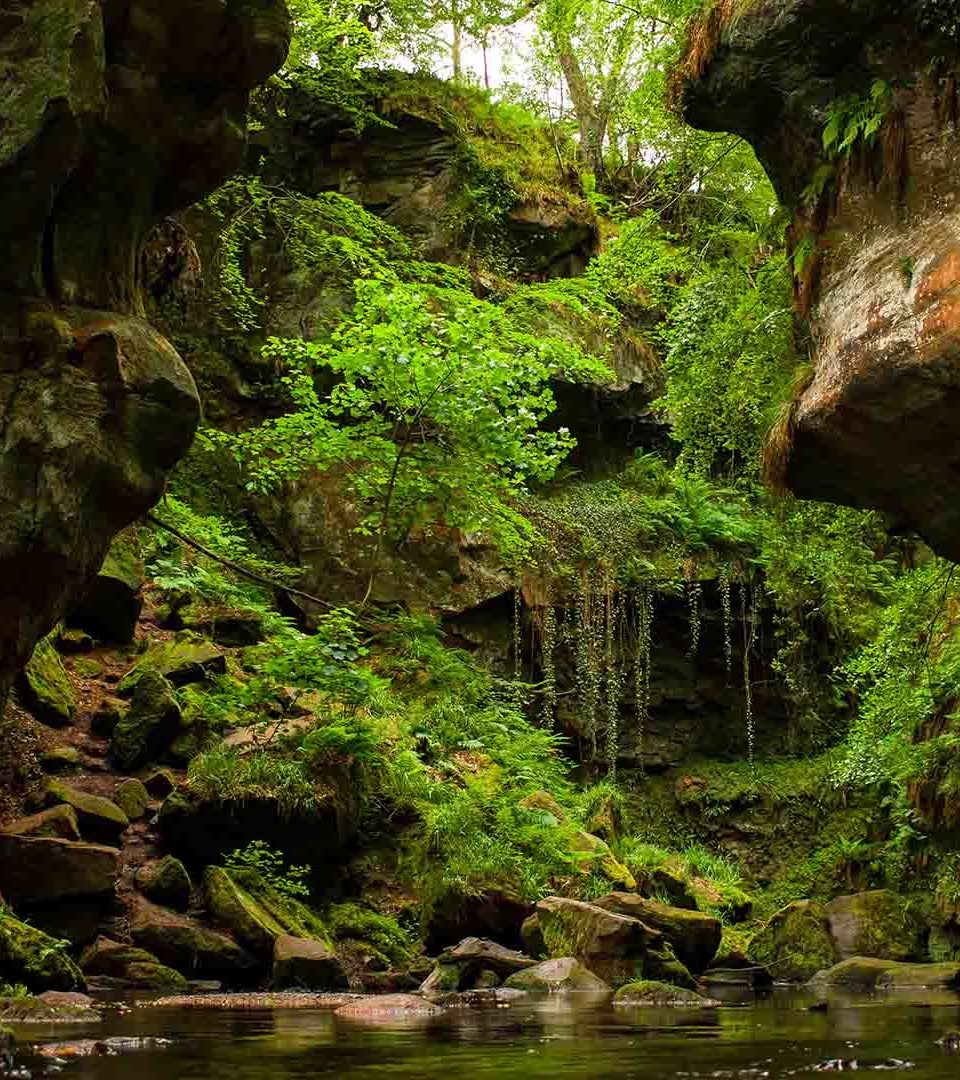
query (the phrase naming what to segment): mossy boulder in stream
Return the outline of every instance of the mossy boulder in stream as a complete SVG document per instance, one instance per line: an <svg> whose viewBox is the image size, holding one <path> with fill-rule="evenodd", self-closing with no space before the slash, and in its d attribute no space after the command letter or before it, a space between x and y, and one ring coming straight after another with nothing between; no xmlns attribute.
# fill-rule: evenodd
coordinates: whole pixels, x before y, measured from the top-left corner
<svg viewBox="0 0 960 1080"><path fill-rule="evenodd" d="M17 697L23 707L42 723L50 727L61 728L72 724L77 706L77 698L68 674L50 639L43 639L37 645L32 656L16 682Z"/></svg>
<svg viewBox="0 0 960 1080"><path fill-rule="evenodd" d="M722 928L719 919L699 912L673 907L627 892L614 892L593 901L598 907L637 919L661 933L672 948L678 960L692 973L699 974L707 968L716 954L721 942Z"/></svg>
<svg viewBox="0 0 960 1080"><path fill-rule="evenodd" d="M0 973L4 982L13 984L20 983L35 992L50 990L71 991L85 989L85 983L80 969L65 955L61 942L15 918L8 910L0 906Z"/></svg>
<svg viewBox="0 0 960 1080"><path fill-rule="evenodd" d="M821 904L810 900L794 902L778 912L753 936L748 949L750 959L766 967L777 981L806 981L819 971L832 966L838 957L830 934L826 908Z"/></svg>
<svg viewBox="0 0 960 1080"><path fill-rule="evenodd" d="M114 941L103 937L98 937L94 943L85 949L80 959L80 968L86 976L103 976L124 981L133 989L179 992L185 992L188 987L187 980L175 970L159 962L156 956L146 950Z"/></svg>
<svg viewBox="0 0 960 1080"><path fill-rule="evenodd" d="M610 989L606 983L573 957L566 957L547 960L509 976L504 983L505 988L549 993L580 992L605 993Z"/></svg>
<svg viewBox="0 0 960 1080"><path fill-rule="evenodd" d="M129 927L131 938L137 946L152 953L164 964L189 975L225 979L235 982L248 982L259 966L254 958L227 935L203 926L193 919L153 904L140 896L131 905Z"/></svg>
<svg viewBox="0 0 960 1080"><path fill-rule="evenodd" d="M923 939L924 925L922 919L906 905L900 896L888 890L874 890L836 898L825 907L831 937L838 957L842 960L857 956L901 961L920 960L925 954Z"/></svg>
<svg viewBox="0 0 960 1080"><path fill-rule="evenodd" d="M113 730L110 747L111 758L121 769L130 770L140 767L165 750L181 731L182 714L171 684L161 673L148 669L138 677L134 686L132 703L129 709L119 720Z"/></svg>
<svg viewBox="0 0 960 1080"><path fill-rule="evenodd" d="M614 996L614 1005L619 1006L636 1006L680 1008L717 1008L721 1002L705 997L696 991L653 980L640 980L621 987Z"/></svg>

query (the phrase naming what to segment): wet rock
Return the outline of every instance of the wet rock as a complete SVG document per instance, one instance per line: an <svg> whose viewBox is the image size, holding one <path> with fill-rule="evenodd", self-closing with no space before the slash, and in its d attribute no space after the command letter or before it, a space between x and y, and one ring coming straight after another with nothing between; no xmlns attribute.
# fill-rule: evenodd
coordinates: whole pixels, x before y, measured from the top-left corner
<svg viewBox="0 0 960 1080"><path fill-rule="evenodd" d="M77 706L76 695L69 677L50 639L44 639L38 643L16 684L17 696L22 706L40 722L51 727L60 728L72 725Z"/></svg>
<svg viewBox="0 0 960 1080"><path fill-rule="evenodd" d="M828 987L862 991L874 989L881 976L885 974L892 962L880 959L866 957L860 958L850 958L814 975L809 982L810 988L819 989Z"/></svg>
<svg viewBox="0 0 960 1080"><path fill-rule="evenodd" d="M341 963L335 952L323 942L280 934L275 938L273 960L273 985L280 989L298 987L313 990L332 990L347 989L348 981Z"/></svg>
<svg viewBox="0 0 960 1080"><path fill-rule="evenodd" d="M257 966L255 959L227 935L201 926L196 920L158 906L138 896L131 906L129 929L130 935L135 944L152 953L163 963L185 974L237 980L248 979Z"/></svg>
<svg viewBox="0 0 960 1080"><path fill-rule="evenodd" d="M838 958L830 933L827 911L823 905L813 901L800 901L789 905L773 916L752 938L747 952L750 959L766 967L777 981L806 981L819 971L832 966Z"/></svg>
<svg viewBox="0 0 960 1080"><path fill-rule="evenodd" d="M538 960L546 957L546 946L540 926L538 916L535 914L528 917L522 924L520 935L524 953Z"/></svg>
<svg viewBox="0 0 960 1080"><path fill-rule="evenodd" d="M767 968L750 960L747 956L738 951L731 951L716 959L702 976L702 982L708 987L741 987L755 990L770 987L774 980Z"/></svg>
<svg viewBox="0 0 960 1080"><path fill-rule="evenodd" d="M471 937L463 940L455 946L445 949L439 957L440 963L469 964L490 968L503 975L507 975L533 966L534 962L530 957L518 951L506 948L488 939Z"/></svg>
<svg viewBox="0 0 960 1080"><path fill-rule="evenodd" d="M181 732L182 714L171 684L160 672L149 670L141 673L135 683L131 705L115 726L111 736L110 753L112 759L121 769L130 770L140 767L165 750Z"/></svg>
<svg viewBox="0 0 960 1080"><path fill-rule="evenodd" d="M464 981L466 965L453 963L437 963L425 980L419 986L420 993L427 995L455 992L461 989L461 985Z"/></svg>
<svg viewBox="0 0 960 1080"><path fill-rule="evenodd" d="M857 956L904 961L919 959L924 953L922 920L908 909L899 895L887 890L875 890L837 898L826 905L826 910L830 933L838 958L842 960Z"/></svg>
<svg viewBox="0 0 960 1080"><path fill-rule="evenodd" d="M567 992L591 992L596 993L609 992L610 988L606 983L572 957L551 959L513 974L505 980L504 986L509 989L554 993Z"/></svg>
<svg viewBox="0 0 960 1080"><path fill-rule="evenodd" d="M706 997L692 990L656 981L640 980L621 987L614 996L614 1005L619 1006L642 1006L678 1008L718 1008L721 1002Z"/></svg>
<svg viewBox="0 0 960 1080"><path fill-rule="evenodd" d="M212 642L187 634L181 634L171 641L153 643L144 656L124 677L118 687L118 692L122 694L133 693L143 677L150 673L161 676L175 687L203 681L210 676L224 674L226 670L226 658Z"/></svg>
<svg viewBox="0 0 960 1080"><path fill-rule="evenodd" d="M557 897L548 897L537 904L537 912L547 949L552 957L566 957L573 956L602 980L614 986L643 977L657 977L680 985L695 986L692 977L676 958L660 933L636 919L616 914L591 904Z"/></svg>
<svg viewBox="0 0 960 1080"><path fill-rule="evenodd" d="M671 946L678 960L695 975L704 971L713 959L721 943L722 929L719 919L698 912L673 907L629 893L615 892L591 901L597 906L616 913L638 919L646 925L658 931Z"/></svg>
<svg viewBox="0 0 960 1080"><path fill-rule="evenodd" d="M136 887L146 896L157 903L181 911L186 911L189 906L191 898L192 884L186 869L180 861L172 856L165 856L159 860L140 867L135 876Z"/></svg>
<svg viewBox="0 0 960 1080"><path fill-rule="evenodd" d="M51 837L77 841L81 839L76 811L71 806L63 804L20 819L3 828L0 832L12 835L28 836Z"/></svg>
<svg viewBox="0 0 960 1080"><path fill-rule="evenodd" d="M70 991L83 990L85 984L80 970L64 953L58 942L39 930L17 919L8 911L0 907L0 969L4 982L19 983L36 992L49 990Z"/></svg>
<svg viewBox="0 0 960 1080"><path fill-rule="evenodd" d="M913 964L868 957L854 957L843 961L814 976L810 983L813 988L835 988L857 990L935 989L951 990L960 988L960 963Z"/></svg>
<svg viewBox="0 0 960 1080"><path fill-rule="evenodd" d="M427 1001L421 997L405 994L386 995L355 999L337 1008L335 1015L339 1018L369 1024L430 1020L442 1016L446 1010L441 1006Z"/></svg>
<svg viewBox="0 0 960 1080"><path fill-rule="evenodd" d="M129 826L129 819L114 802L103 797L90 794L60 780L47 780L40 794L41 803L50 808L64 803L73 808L76 813L81 833L84 838L93 841L107 843L116 842L119 837Z"/></svg>
<svg viewBox="0 0 960 1080"><path fill-rule="evenodd" d="M148 808L150 800L149 794L141 781L133 778L129 778L118 783L114 790L114 801L131 821L141 819L145 814Z"/></svg>
<svg viewBox="0 0 960 1080"><path fill-rule="evenodd" d="M100 570L68 615L68 623L102 641L114 643L132 643L143 605L142 591L146 578L143 562L139 555L136 537L121 534L112 542Z"/></svg>
<svg viewBox="0 0 960 1080"><path fill-rule="evenodd" d="M175 773L170 770L161 768L149 773L144 779L144 785L148 792L153 798L164 799L177 788L179 781Z"/></svg>
<svg viewBox="0 0 960 1080"><path fill-rule="evenodd" d="M121 866L121 852L115 848L48 837L20 836L0 833L0 894L16 908L61 901L74 897L113 895Z"/></svg>

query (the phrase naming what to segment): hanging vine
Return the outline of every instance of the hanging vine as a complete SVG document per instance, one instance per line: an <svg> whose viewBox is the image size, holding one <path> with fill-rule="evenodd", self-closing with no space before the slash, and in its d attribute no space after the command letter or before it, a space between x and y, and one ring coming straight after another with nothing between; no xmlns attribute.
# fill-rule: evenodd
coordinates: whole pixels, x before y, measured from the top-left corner
<svg viewBox="0 0 960 1080"><path fill-rule="evenodd" d="M751 765L754 761L755 739L755 725L753 707L753 698L750 665L750 657L754 644L756 633L756 590L751 595L748 615L748 600L747 596L748 584L745 580L741 585L741 618L744 648L743 655L744 694L748 749L748 759Z"/></svg>
<svg viewBox="0 0 960 1080"><path fill-rule="evenodd" d="M541 660L543 687L541 710L541 722L543 726L552 729L555 723L557 698L556 673L557 621L556 610L549 596L544 613L541 635Z"/></svg>
<svg viewBox="0 0 960 1080"><path fill-rule="evenodd" d="M690 637L690 643L687 656L691 659L695 659L699 649L702 615L702 583L698 580L687 580L686 587L689 609Z"/></svg>
<svg viewBox="0 0 960 1080"><path fill-rule="evenodd" d="M513 636L514 674L516 679L520 680L522 676L522 587L518 581L514 586L513 597Z"/></svg>
<svg viewBox="0 0 960 1080"><path fill-rule="evenodd" d="M721 598L724 642L724 650L725 668L728 674L732 672L732 607L731 586L733 574L733 567L729 562L722 565L719 576L719 585Z"/></svg>
<svg viewBox="0 0 960 1080"><path fill-rule="evenodd" d="M650 678L652 647L652 628L654 612L654 593L652 589L644 587L634 597L635 642L634 663L635 698L637 733L637 753L641 770L643 769L643 755L644 737L649 717Z"/></svg>
<svg viewBox="0 0 960 1080"><path fill-rule="evenodd" d="M621 638L622 614L622 596L610 581L609 577L605 576L604 588L605 598L605 622L604 645L606 683L605 705L607 734L607 754L610 778L615 779L620 748L620 732L619 715L624 679L622 662L623 644Z"/></svg>

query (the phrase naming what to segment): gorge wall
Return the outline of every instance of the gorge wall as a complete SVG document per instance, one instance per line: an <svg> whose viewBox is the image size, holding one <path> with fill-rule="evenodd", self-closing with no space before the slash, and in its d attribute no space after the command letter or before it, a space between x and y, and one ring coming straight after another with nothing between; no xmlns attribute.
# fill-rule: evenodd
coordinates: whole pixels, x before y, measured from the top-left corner
<svg viewBox="0 0 960 1080"><path fill-rule="evenodd" d="M201 410L192 376L172 346L143 318L138 269L140 249L148 230L166 215L201 198L237 168L243 158L249 91L279 67L289 46L290 24L283 0L13 0L0 11L0 234L7 257L0 272L0 704L37 640L54 625L99 567L113 535L158 500L168 471L189 447Z"/></svg>
<svg viewBox="0 0 960 1080"><path fill-rule="evenodd" d="M865 0L761 0L744 8L722 0L694 25L675 85L682 114L698 128L735 132L753 145L784 205L794 213L792 244L806 250L795 261L800 312L809 310L815 372L793 407L790 456L778 464L788 487L801 496L884 510L900 525L918 530L939 552L953 559L960 555L960 511L956 500L960 425L960 146L957 127L956 43L948 4ZM823 131L845 97L883 115L875 139L862 139L844 156L824 151Z"/></svg>

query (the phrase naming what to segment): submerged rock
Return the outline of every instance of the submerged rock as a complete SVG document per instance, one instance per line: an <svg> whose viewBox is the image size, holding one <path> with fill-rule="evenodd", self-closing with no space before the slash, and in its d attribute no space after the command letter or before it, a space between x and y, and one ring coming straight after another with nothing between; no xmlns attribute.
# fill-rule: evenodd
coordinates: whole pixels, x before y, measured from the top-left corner
<svg viewBox="0 0 960 1080"><path fill-rule="evenodd" d="M504 986L509 989L555 993L568 992L585 992L602 993L611 991L609 986L574 958L566 957L547 960L512 975L504 981Z"/></svg>
<svg viewBox="0 0 960 1080"><path fill-rule="evenodd" d="M614 996L614 1004L618 1006L641 1006L691 1008L719 1008L720 1002L706 997L692 990L682 988L666 983L649 980L640 980L621 987Z"/></svg>
<svg viewBox="0 0 960 1080"><path fill-rule="evenodd" d="M834 964L837 957L830 931L826 908L815 901L797 901L778 912L753 936L747 951L750 959L766 967L777 981L806 981L819 971Z"/></svg>

